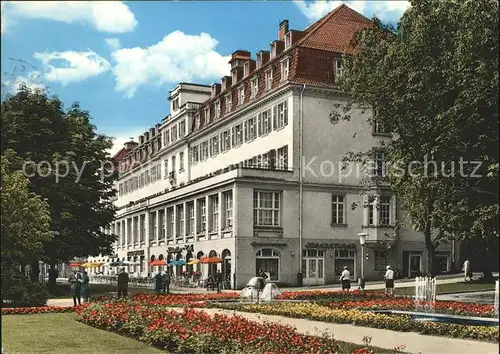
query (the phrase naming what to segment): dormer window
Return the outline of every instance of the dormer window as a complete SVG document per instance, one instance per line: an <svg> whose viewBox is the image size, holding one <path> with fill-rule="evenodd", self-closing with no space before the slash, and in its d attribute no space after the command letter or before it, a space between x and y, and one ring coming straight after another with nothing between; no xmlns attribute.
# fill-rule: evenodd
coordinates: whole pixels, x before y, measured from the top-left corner
<svg viewBox="0 0 500 354"><path fill-rule="evenodd" d="M276 57L277 49L277 43L275 42L274 41L271 45L271 59L275 58Z"/></svg>
<svg viewBox="0 0 500 354"><path fill-rule="evenodd" d="M195 117L195 127L196 129L200 129L201 125L201 116L198 112Z"/></svg>
<svg viewBox="0 0 500 354"><path fill-rule="evenodd" d="M216 96L216 85L213 85L212 88L211 92L211 96L214 97Z"/></svg>
<svg viewBox="0 0 500 354"><path fill-rule="evenodd" d="M292 45L292 32L288 32L285 36L285 50L289 49Z"/></svg>
<svg viewBox="0 0 500 354"><path fill-rule="evenodd" d="M232 74L232 82L234 85L237 81L237 70L234 70Z"/></svg>
<svg viewBox="0 0 500 354"><path fill-rule="evenodd" d="M174 111L178 110L179 108L179 100L177 97L174 101L173 99L173 105L172 107Z"/></svg>
<svg viewBox="0 0 500 354"><path fill-rule="evenodd" d="M214 106L215 108L215 119L219 118L220 116L221 111L220 106L220 101L216 101Z"/></svg>
<svg viewBox="0 0 500 354"><path fill-rule="evenodd" d="M227 81L225 77L222 80L221 87L222 85L221 89L222 91L226 90L227 86Z"/></svg>
<svg viewBox="0 0 500 354"><path fill-rule="evenodd" d="M205 122L208 122L210 119L210 107L206 107L204 111Z"/></svg>
<svg viewBox="0 0 500 354"><path fill-rule="evenodd" d="M284 80L288 79L289 71L289 64L290 60L291 59L287 58L281 62L281 81L286 81Z"/></svg>
<svg viewBox="0 0 500 354"><path fill-rule="evenodd" d="M334 60L334 66L335 76L334 80L337 82L343 74L343 70L342 59L339 58Z"/></svg>
<svg viewBox="0 0 500 354"><path fill-rule="evenodd" d="M265 88L266 90L270 90L272 87L273 74L272 69L265 72Z"/></svg>
<svg viewBox="0 0 500 354"><path fill-rule="evenodd" d="M244 77L248 76L250 72L250 62L245 62L244 65Z"/></svg>
<svg viewBox="0 0 500 354"><path fill-rule="evenodd" d="M262 65L262 53L258 53L257 56L256 68L260 68Z"/></svg>
<svg viewBox="0 0 500 354"><path fill-rule="evenodd" d="M225 98L226 102L225 103L225 109L226 113L230 113L232 108L232 94L227 94Z"/></svg>
<svg viewBox="0 0 500 354"><path fill-rule="evenodd" d="M238 105L242 105L244 103L245 93L244 86L240 86L238 89Z"/></svg>
<svg viewBox="0 0 500 354"><path fill-rule="evenodd" d="M258 90L258 77L256 77L252 79L251 84L251 97L254 98L257 96Z"/></svg>

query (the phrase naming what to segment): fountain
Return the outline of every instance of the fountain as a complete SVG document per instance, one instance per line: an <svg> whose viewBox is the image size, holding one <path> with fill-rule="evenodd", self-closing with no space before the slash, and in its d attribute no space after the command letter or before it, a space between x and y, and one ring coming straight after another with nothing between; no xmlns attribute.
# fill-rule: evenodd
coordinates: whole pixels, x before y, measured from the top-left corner
<svg viewBox="0 0 500 354"><path fill-rule="evenodd" d="M436 278L426 277L415 277L415 308L417 311L430 312L434 312L435 303L436 299Z"/></svg>
<svg viewBox="0 0 500 354"><path fill-rule="evenodd" d="M496 316L499 316L499 280L496 280L495 290L494 307L494 311Z"/></svg>

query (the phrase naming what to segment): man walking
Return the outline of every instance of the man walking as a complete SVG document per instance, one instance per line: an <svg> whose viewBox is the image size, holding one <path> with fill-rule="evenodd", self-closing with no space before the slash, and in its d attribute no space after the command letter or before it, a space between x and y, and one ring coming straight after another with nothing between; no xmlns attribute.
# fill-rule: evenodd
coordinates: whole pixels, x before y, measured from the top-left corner
<svg viewBox="0 0 500 354"><path fill-rule="evenodd" d="M386 268L387 269L384 277L385 279L385 286L386 294L393 296L394 282L394 272L389 264Z"/></svg>
<svg viewBox="0 0 500 354"><path fill-rule="evenodd" d="M80 304L81 306L81 292L82 276L80 272L78 272L75 268L74 272L69 274L68 281L70 283L70 287L74 304L74 306L77 306L77 301L79 306Z"/></svg>
<svg viewBox="0 0 500 354"><path fill-rule="evenodd" d="M170 294L170 289L169 291L171 279L168 269L163 275L163 283L162 281L163 287L163 294Z"/></svg>
<svg viewBox="0 0 500 354"><path fill-rule="evenodd" d="M129 277L127 272L126 271L123 267L118 275L117 284L117 293L118 297L125 297L127 296L128 288Z"/></svg>
<svg viewBox="0 0 500 354"><path fill-rule="evenodd" d="M158 272L155 276L155 290L156 294L160 294L163 287L163 277L161 273L162 272Z"/></svg>
<svg viewBox="0 0 500 354"><path fill-rule="evenodd" d="M217 270L216 277L217 289L217 293L221 293L222 284L223 280L223 278L222 274L220 270Z"/></svg>

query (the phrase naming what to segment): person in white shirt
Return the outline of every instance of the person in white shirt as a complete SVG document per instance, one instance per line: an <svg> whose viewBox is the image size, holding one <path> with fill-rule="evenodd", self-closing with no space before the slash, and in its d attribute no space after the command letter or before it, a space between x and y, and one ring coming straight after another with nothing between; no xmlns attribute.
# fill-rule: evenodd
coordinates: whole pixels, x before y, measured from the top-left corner
<svg viewBox="0 0 500 354"><path fill-rule="evenodd" d="M385 284L386 292L388 295L392 295L393 294L394 284L394 271L392 270L390 265L389 265L385 268L387 269L385 275Z"/></svg>
<svg viewBox="0 0 500 354"><path fill-rule="evenodd" d="M472 281L472 276L470 270L470 261L466 259L463 265L464 277L465 281L467 281L468 276Z"/></svg>
<svg viewBox="0 0 500 354"><path fill-rule="evenodd" d="M347 266L345 266L343 271L341 274L340 280L342 285L342 290L345 291L349 291L350 287L350 273Z"/></svg>

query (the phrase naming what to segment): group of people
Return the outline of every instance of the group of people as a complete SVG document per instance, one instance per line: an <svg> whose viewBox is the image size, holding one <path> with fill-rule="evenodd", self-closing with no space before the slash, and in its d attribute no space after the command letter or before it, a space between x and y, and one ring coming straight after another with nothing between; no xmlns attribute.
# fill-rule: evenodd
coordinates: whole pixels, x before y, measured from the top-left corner
<svg viewBox="0 0 500 354"><path fill-rule="evenodd" d="M163 272L159 272L154 276L155 282L155 292L159 295L162 291L164 295L165 294L169 294L170 292L170 286L171 278L169 273L167 272L161 273Z"/></svg>
<svg viewBox="0 0 500 354"><path fill-rule="evenodd" d="M389 264L386 268L386 272L384 276L385 284L385 290L388 295L393 295L394 285L394 272ZM350 282L350 273L347 266L345 266L341 274L340 280L342 285L342 291L349 291L351 286ZM364 279L361 279L360 289L364 291Z"/></svg>
<svg viewBox="0 0 500 354"><path fill-rule="evenodd" d="M223 284L223 275L220 270L217 270L215 276L211 275L208 276L206 287L207 287L207 291L210 289L215 290L215 288L217 289L217 293L221 293Z"/></svg>
<svg viewBox="0 0 500 354"><path fill-rule="evenodd" d="M81 305L82 297L83 297L84 302L88 302L90 298L90 279L86 271L81 272L80 270L75 270L68 276L68 281L70 284L70 289L71 289L74 306Z"/></svg>

